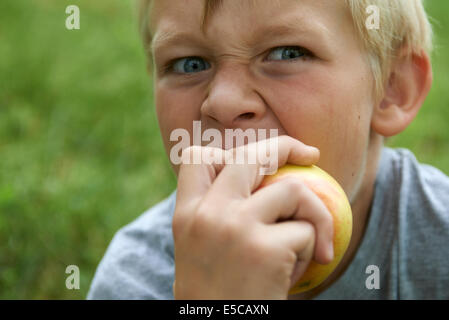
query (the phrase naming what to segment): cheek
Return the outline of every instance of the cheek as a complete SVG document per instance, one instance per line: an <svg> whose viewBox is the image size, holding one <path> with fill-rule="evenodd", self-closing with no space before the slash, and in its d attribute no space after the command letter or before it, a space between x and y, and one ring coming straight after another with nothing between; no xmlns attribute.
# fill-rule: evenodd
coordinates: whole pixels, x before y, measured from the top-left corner
<svg viewBox="0 0 449 320"><path fill-rule="evenodd" d="M318 165L335 177L349 195L351 194L356 185L363 168L363 163L369 140L371 111L372 105L370 92L372 88L365 75L361 75L359 71L346 70L323 73L316 72L308 76L272 84L270 105L287 134L298 139L307 144L318 147L321 151L321 157ZM357 76L347 76L356 74Z"/></svg>
<svg viewBox="0 0 449 320"><path fill-rule="evenodd" d="M365 156L368 150L370 131L370 121L371 113L369 112L370 106L368 101L354 93L353 96L349 95L345 98L341 96L339 102L334 104L334 120L330 119L328 128L323 135L325 138L323 147L326 151L324 152L319 164L336 178L346 191L348 195L353 194L364 171ZM342 113L341 110L347 110Z"/></svg>
<svg viewBox="0 0 449 320"><path fill-rule="evenodd" d="M327 169L339 182L350 198L357 191L359 184L365 173L365 163L370 141L371 126L370 126L373 107L372 92L372 83L367 75L354 70L350 71L348 69L348 74L353 76L346 77L345 81L341 81L334 87L332 99L329 103L332 111L329 114L334 118L329 118L328 128L325 134L325 147L328 154L324 154L320 162L324 169Z"/></svg>
<svg viewBox="0 0 449 320"><path fill-rule="evenodd" d="M193 90L176 90L164 88L163 86L156 86L155 95L155 105L160 129L162 137L166 145L170 144L170 135L173 130L182 128L190 132L194 121L199 119L199 107L201 104L197 100L200 95Z"/></svg>
<svg viewBox="0 0 449 320"><path fill-rule="evenodd" d="M196 100L202 95L192 90L174 90L155 85L155 96L154 98L159 127L167 156L170 158L172 148L181 143L188 142L177 136L174 141L170 141L170 137L173 131L177 129L184 129L188 131L190 137L193 137L192 130L194 120L199 120L199 106L202 104ZM178 174L179 166L170 161L172 167L176 174ZM190 146L193 142L191 140L189 144Z"/></svg>
<svg viewBox="0 0 449 320"><path fill-rule="evenodd" d="M350 109L346 108L348 96L343 93L335 76L330 72L315 70L279 81L268 83L266 92L268 92L267 101L271 108L283 127L289 135L299 139L304 143L323 146L324 141L328 140L328 136L331 134L330 130L337 132L341 131L340 125L343 119L347 118Z"/></svg>
<svg viewBox="0 0 449 320"><path fill-rule="evenodd" d="M366 155L368 151L370 134L370 122L372 105L369 96L365 95L362 87L354 87L354 89L344 95L339 93L332 105L334 118L329 120L329 125L327 130L323 134L325 138L323 147L326 151L321 159L319 164L326 170L335 177L342 186L349 197L358 191L359 183L363 177L365 172L365 167Z"/></svg>

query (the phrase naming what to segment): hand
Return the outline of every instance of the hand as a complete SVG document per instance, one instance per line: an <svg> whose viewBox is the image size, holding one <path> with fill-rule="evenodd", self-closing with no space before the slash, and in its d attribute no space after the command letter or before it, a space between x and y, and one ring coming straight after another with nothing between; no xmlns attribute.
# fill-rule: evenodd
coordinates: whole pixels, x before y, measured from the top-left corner
<svg viewBox="0 0 449 320"><path fill-rule="evenodd" d="M173 231L175 250L175 282L173 287L175 299L286 299L289 290L303 274L312 258L319 263L325 264L331 262L333 257L332 250L333 228L331 215L320 199L302 183L290 178L285 179L254 192L261 183L263 175L258 174L262 164L226 164L226 158L240 149L227 150L203 147L191 147L183 151L183 156L192 156L200 152L208 152L218 158L222 159L221 164L182 164L179 171L176 206L173 219ZM319 150L305 145L299 141L287 136L278 137L278 167L288 163L300 165L311 165L319 160ZM257 151L257 143L241 146L247 154Z"/></svg>

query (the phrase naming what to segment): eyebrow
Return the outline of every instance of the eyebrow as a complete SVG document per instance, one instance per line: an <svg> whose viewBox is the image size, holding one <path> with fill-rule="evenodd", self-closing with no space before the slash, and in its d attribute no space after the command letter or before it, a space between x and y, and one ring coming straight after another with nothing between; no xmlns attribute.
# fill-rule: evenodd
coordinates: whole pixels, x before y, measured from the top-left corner
<svg viewBox="0 0 449 320"><path fill-rule="evenodd" d="M188 40L192 37L190 33L174 31L172 30L165 30L158 33L153 38L150 45L150 50L157 51L155 50L160 49L166 47L171 46L179 42L184 40Z"/></svg>
<svg viewBox="0 0 449 320"><path fill-rule="evenodd" d="M265 25L250 36L250 40L245 39L244 45L249 47L261 41L262 38L267 38L281 36L295 35L308 33L311 37L325 41L329 37L327 28L320 23L312 20L306 20L302 17L295 17L295 19L285 20L281 24ZM182 42L198 42L198 39L189 32L172 30L164 30L157 33L151 42L150 49L155 52L167 47L173 46Z"/></svg>

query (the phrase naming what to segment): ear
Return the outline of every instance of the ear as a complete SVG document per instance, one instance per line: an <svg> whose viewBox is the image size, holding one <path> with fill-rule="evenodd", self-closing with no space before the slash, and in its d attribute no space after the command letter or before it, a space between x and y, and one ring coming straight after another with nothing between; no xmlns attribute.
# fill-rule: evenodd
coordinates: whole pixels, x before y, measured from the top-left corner
<svg viewBox="0 0 449 320"><path fill-rule="evenodd" d="M405 50L401 50L399 56L392 66L392 70L389 77L388 83L385 89L385 94L379 105L373 111L371 127L379 134L385 137L395 136L406 129L416 116L430 90L433 79L432 68L429 55L423 51L421 55L414 54L408 55Z"/></svg>

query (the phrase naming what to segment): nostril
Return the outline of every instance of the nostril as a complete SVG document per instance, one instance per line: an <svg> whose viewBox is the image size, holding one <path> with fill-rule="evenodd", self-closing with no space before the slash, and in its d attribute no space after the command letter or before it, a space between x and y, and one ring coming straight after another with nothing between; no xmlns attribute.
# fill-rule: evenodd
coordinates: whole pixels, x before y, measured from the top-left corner
<svg viewBox="0 0 449 320"><path fill-rule="evenodd" d="M248 113L241 114L238 118L238 120L248 120L253 118L254 116L255 118L255 113L251 112L246 112Z"/></svg>

